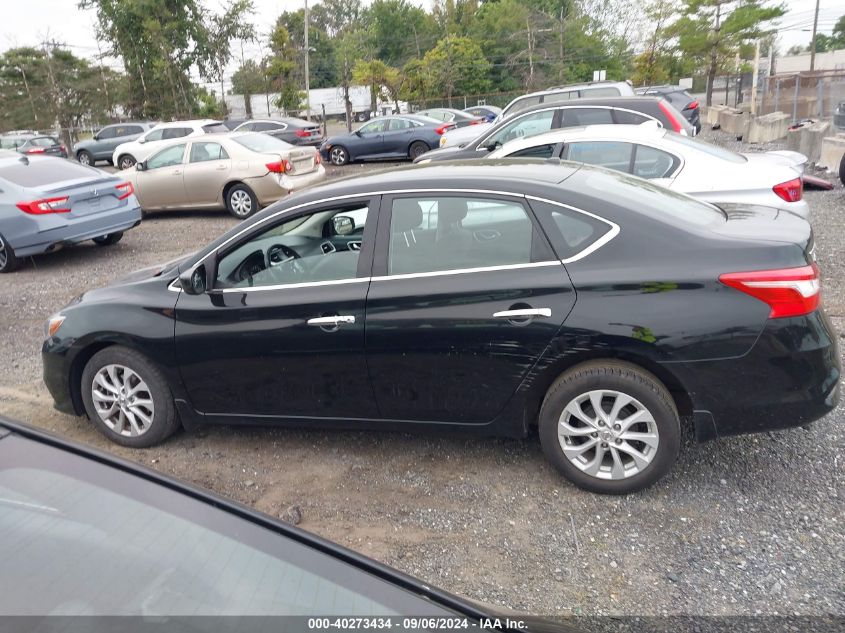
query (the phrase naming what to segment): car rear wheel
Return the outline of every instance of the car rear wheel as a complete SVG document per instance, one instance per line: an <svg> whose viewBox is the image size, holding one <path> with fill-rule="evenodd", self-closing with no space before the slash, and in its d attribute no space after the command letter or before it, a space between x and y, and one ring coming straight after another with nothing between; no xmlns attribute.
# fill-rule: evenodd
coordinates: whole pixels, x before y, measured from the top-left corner
<svg viewBox="0 0 845 633"><path fill-rule="evenodd" d="M0 233L0 273L6 273L13 272L18 267L19 261L16 256L14 250L4 237Z"/></svg>
<svg viewBox="0 0 845 633"><path fill-rule="evenodd" d="M550 388L542 405L539 421L540 440L545 455L558 470L574 484L589 491L605 494L625 494L642 490L655 482L668 472L677 460L681 437L677 410L669 393L656 377L632 365L613 361L599 361L579 365L562 375Z"/></svg>
<svg viewBox="0 0 845 633"><path fill-rule="evenodd" d="M255 195L251 189L245 185L241 184L236 184L229 189L226 194L226 203L228 211L234 216L239 219L244 219L248 217L258 210L258 201Z"/></svg>
<svg viewBox="0 0 845 633"><path fill-rule="evenodd" d="M118 160L118 168L121 170L130 169L137 163L134 157L130 155L121 155Z"/></svg>
<svg viewBox="0 0 845 633"><path fill-rule="evenodd" d="M839 169L839 177L842 184L845 185L845 156L844 154L840 162Z"/></svg>
<svg viewBox="0 0 845 633"><path fill-rule="evenodd" d="M335 146L331 148L329 155L330 162L337 166L341 166L346 164L349 160L349 154L345 147L339 146Z"/></svg>
<svg viewBox="0 0 845 633"><path fill-rule="evenodd" d="M97 352L86 365L82 377L82 396L88 418L94 422L98 430L111 440L121 445L139 448L152 446L163 441L178 429L179 424L173 400L165 378L152 362L135 350L120 346L112 346Z"/></svg>
<svg viewBox="0 0 845 633"><path fill-rule="evenodd" d="M414 160L420 156L425 153L430 149L427 144L421 141L417 141L412 143L409 149L409 156L411 160Z"/></svg>
<svg viewBox="0 0 845 633"><path fill-rule="evenodd" d="M123 232L117 232L93 238L93 242L99 246L109 246L117 243L121 240L123 236Z"/></svg>
<svg viewBox="0 0 845 633"><path fill-rule="evenodd" d="M94 163L93 156L87 151L83 150L77 153L77 158L78 162L84 165L91 165Z"/></svg>

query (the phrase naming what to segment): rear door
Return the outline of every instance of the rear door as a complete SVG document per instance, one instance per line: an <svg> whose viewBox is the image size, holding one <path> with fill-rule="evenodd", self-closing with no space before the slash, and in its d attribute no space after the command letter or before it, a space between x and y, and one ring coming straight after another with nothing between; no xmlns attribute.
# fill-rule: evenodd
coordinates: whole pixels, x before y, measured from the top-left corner
<svg viewBox="0 0 845 633"><path fill-rule="evenodd" d="M383 151L385 154L406 155L411 142L412 128L412 123L405 119L390 119L384 134Z"/></svg>
<svg viewBox="0 0 845 633"><path fill-rule="evenodd" d="M538 229L523 197L480 193L427 193L387 196L383 198L372 281L367 299L366 332L367 362L381 416L385 419L480 424L492 421L502 410L563 322L576 300L567 273Z"/></svg>
<svg viewBox="0 0 845 633"><path fill-rule="evenodd" d="M188 203L194 206L211 207L221 204L223 186L227 181L228 175L231 170L231 160L227 152L220 143L211 141L194 141L189 145L188 160L184 167L184 184Z"/></svg>

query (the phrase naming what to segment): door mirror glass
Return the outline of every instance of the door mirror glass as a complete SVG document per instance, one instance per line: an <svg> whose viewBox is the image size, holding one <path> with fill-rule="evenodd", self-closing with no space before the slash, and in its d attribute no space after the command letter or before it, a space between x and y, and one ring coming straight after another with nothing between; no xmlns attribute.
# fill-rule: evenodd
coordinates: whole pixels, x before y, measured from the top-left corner
<svg viewBox="0 0 845 633"><path fill-rule="evenodd" d="M143 171L146 169L145 162L146 161L140 161L135 164L136 171Z"/></svg>
<svg viewBox="0 0 845 633"><path fill-rule="evenodd" d="M98 141L100 140L100 136L99 133L95 133L92 138L94 141Z"/></svg>
<svg viewBox="0 0 845 633"><path fill-rule="evenodd" d="M201 261L179 275L179 283L182 289L186 294L193 295L199 295L204 293L210 289L213 281L213 263L216 259L216 253L212 253Z"/></svg>
<svg viewBox="0 0 845 633"><path fill-rule="evenodd" d="M347 216L339 216L334 217L332 221L333 230L336 235L350 235L354 230L355 223L353 219Z"/></svg>

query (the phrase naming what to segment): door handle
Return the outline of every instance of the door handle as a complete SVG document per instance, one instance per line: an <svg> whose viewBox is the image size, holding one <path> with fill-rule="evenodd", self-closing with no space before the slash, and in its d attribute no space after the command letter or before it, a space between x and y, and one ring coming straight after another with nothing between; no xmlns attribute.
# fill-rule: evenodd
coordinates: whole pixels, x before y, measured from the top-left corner
<svg viewBox="0 0 845 633"><path fill-rule="evenodd" d="M228 166L225 164L221 164L216 167L216 170L224 170L228 169Z"/></svg>
<svg viewBox="0 0 845 633"><path fill-rule="evenodd" d="M493 318L501 318L510 319L524 317L551 317L552 313L550 308L528 308L526 309L516 309L497 312L493 314Z"/></svg>
<svg viewBox="0 0 845 633"><path fill-rule="evenodd" d="M306 320L308 325L323 327L337 327L343 324L355 324L355 316L351 315L338 315L336 316L317 317Z"/></svg>
<svg viewBox="0 0 845 633"><path fill-rule="evenodd" d="M182 170L180 169L176 169L171 172L173 176L174 175L180 175L182 174Z"/></svg>

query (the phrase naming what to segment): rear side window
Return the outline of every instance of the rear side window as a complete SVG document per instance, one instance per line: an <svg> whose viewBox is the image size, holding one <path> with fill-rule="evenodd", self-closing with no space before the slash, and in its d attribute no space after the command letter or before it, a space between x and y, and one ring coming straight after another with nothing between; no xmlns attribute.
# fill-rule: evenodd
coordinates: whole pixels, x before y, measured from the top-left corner
<svg viewBox="0 0 845 633"><path fill-rule="evenodd" d="M117 136L127 136L139 134L143 133L143 128L140 126L127 126L122 129L122 133Z"/></svg>
<svg viewBox="0 0 845 633"><path fill-rule="evenodd" d="M74 162L51 159L40 160L32 159L28 165L21 161L17 161L12 164L0 168L0 177L16 185L23 187L45 188L55 183L68 180L85 178L92 179L99 178L102 173Z"/></svg>
<svg viewBox="0 0 845 633"><path fill-rule="evenodd" d="M392 206L388 263L388 274L406 274L531 263L533 253L543 260L548 259L548 248L535 228L525 208L520 203L493 199L454 197L408 197L394 200Z"/></svg>
<svg viewBox="0 0 845 633"><path fill-rule="evenodd" d="M562 110L562 117L561 128L571 127L604 124L613 124L613 120L611 110L607 108L585 108L566 108Z"/></svg>
<svg viewBox="0 0 845 633"><path fill-rule="evenodd" d="M550 239L558 257L562 260L568 260L583 252L609 233L613 228L611 224L592 216L561 206L546 202L531 200L530 204Z"/></svg>
<svg viewBox="0 0 845 633"><path fill-rule="evenodd" d="M551 158L554 154L556 144L552 143L550 144L544 144L522 149L507 155L508 158Z"/></svg>
<svg viewBox="0 0 845 633"><path fill-rule="evenodd" d="M389 126L388 130L390 131L403 130L412 127L411 123L407 120L403 119L393 119L389 121Z"/></svg>
<svg viewBox="0 0 845 633"><path fill-rule="evenodd" d="M165 140L180 138L187 136L192 133L193 130L190 128L165 128L162 132L162 139Z"/></svg>
<svg viewBox="0 0 845 633"><path fill-rule="evenodd" d="M209 142L196 142L192 144L190 155L190 162L195 163L228 159L229 157L224 148L219 143Z"/></svg>
<svg viewBox="0 0 845 633"><path fill-rule="evenodd" d="M573 161L596 165L615 170L630 173L631 161L634 147L631 143L612 141L585 141L567 145L567 159Z"/></svg>
<svg viewBox="0 0 845 633"><path fill-rule="evenodd" d="M643 114L625 110L614 110L612 114L616 124L623 124L638 125L645 122L655 120ZM662 123L658 123L662 128Z"/></svg>

